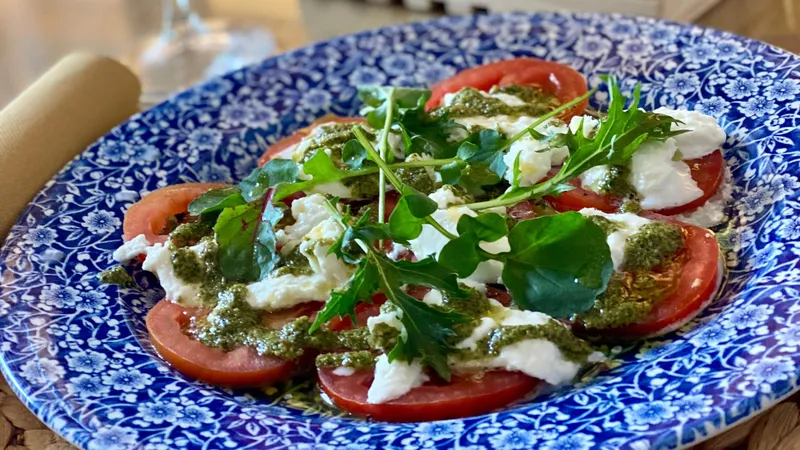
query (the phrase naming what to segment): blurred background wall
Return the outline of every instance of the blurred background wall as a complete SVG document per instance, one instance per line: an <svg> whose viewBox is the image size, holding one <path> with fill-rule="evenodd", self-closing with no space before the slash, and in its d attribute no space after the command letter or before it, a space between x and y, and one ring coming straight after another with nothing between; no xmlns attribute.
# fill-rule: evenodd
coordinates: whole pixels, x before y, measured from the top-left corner
<svg viewBox="0 0 800 450"><path fill-rule="evenodd" d="M796 29L800 0L463 0L193 0L192 4L203 18L234 21L269 28L275 37L279 51L296 48L318 40L380 26L429 18L448 13L463 13L497 10L536 10L564 8L574 10L611 11L665 17L681 21L691 21L767 41L794 51L800 51L800 37ZM4 105L62 56L75 50L87 50L119 57L154 36L159 31L162 12L162 0L0 0L0 108Z"/></svg>

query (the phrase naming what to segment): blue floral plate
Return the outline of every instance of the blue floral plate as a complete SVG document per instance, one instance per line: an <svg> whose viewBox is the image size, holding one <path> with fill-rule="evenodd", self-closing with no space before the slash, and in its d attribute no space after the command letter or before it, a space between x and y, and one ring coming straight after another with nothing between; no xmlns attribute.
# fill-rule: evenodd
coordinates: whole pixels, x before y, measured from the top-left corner
<svg viewBox="0 0 800 450"><path fill-rule="evenodd" d="M336 39L292 52L193 88L119 126L80 155L43 187L13 228L0 255L0 361L3 372L19 397L48 425L79 447L95 450L201 448L433 448L672 449L694 444L767 408L795 390L800 362L800 221L798 197L800 59L771 46L713 30L648 19L586 14L510 14L445 18L429 22L382 29ZM464 68L516 56L532 56L563 62L586 74L592 86L600 83L596 74L618 73L626 90L641 81L648 108L665 105L695 109L717 117L729 135L724 151L736 184L728 222L720 229L729 273L721 298L691 324L657 341L647 342L619 354L610 369L590 379L494 414L434 423L386 424L343 417L317 403L310 383L279 386L255 393L222 390L182 377L158 359L147 340L143 316L162 293L151 277L138 273L143 292L98 285L96 274L112 265L111 252L122 243L120 228L125 210L145 193L170 184L191 181L234 181L250 172L263 146L327 113L353 115L359 107L355 86L365 84L428 85ZM608 98L601 91L592 100L600 108Z"/></svg>

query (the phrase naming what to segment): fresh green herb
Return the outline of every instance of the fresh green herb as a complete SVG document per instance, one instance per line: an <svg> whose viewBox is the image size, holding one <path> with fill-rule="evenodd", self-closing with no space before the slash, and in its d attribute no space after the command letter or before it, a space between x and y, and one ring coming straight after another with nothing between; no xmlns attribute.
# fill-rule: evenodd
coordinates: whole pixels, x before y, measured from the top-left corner
<svg viewBox="0 0 800 450"><path fill-rule="evenodd" d="M98 279L102 284L116 285L122 287L131 286L134 284L134 280L124 267L118 265L104 271L98 275Z"/></svg>
<svg viewBox="0 0 800 450"><path fill-rule="evenodd" d="M269 204L265 207L258 203L250 203L223 210L216 223L214 229L217 242L219 246L219 265L223 275L231 280L246 281L255 281L263 279L274 267L277 262L278 258L275 254L275 247L276 241L273 228L282 216L282 211Z"/></svg>
<svg viewBox="0 0 800 450"><path fill-rule="evenodd" d="M492 207L513 205L525 200L546 195L556 195L573 188L565 183L593 167L607 164L624 165L645 141L652 140L662 140L682 133L684 131L670 131L671 125L677 121L669 116L639 110L640 86L635 89L629 109L625 110L626 99L622 95L614 78L609 78L610 104L608 114L600 123L593 137L584 136L582 121L576 132L567 132L566 142L570 155L555 176L541 183L527 187L517 187L493 200L470 204L470 208L478 210Z"/></svg>
<svg viewBox="0 0 800 450"><path fill-rule="evenodd" d="M510 231L508 237L511 251L507 254L502 276L516 303L526 309L543 312L554 317L569 317L574 314L588 310L593 304L596 297L605 290L613 268L605 233L600 227L577 212L569 212L556 215L540 217L520 222Z"/></svg>
<svg viewBox="0 0 800 450"><path fill-rule="evenodd" d="M189 214L193 216L199 216L205 214L219 213L226 208L242 205L246 203L238 187L229 186L221 188L212 189L200 195L189 204L188 209Z"/></svg>
<svg viewBox="0 0 800 450"><path fill-rule="evenodd" d="M238 185L242 196L247 203L261 199L265 195L267 190L282 183L289 183L293 182L297 179L298 171L298 167L291 159L275 159L271 160L262 167L256 169L252 172Z"/></svg>

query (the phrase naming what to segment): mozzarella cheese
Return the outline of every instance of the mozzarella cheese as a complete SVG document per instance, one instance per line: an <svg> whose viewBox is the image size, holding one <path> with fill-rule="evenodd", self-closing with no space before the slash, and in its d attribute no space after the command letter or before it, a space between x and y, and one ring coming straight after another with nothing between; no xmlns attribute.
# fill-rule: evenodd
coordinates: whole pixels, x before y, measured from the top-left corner
<svg viewBox="0 0 800 450"><path fill-rule="evenodd" d="M439 209L445 209L454 205L460 205L465 203L464 199L456 195L456 189L449 185L444 185L437 190L429 195L430 199L437 203Z"/></svg>
<svg viewBox="0 0 800 450"><path fill-rule="evenodd" d="M669 208L684 205L701 197L703 192L692 178L689 167L685 162L672 160L677 148L675 140L671 138L663 142L652 141L643 144L633 156L630 163L631 172L629 181L639 194L641 207L650 210L655 210Z"/></svg>
<svg viewBox="0 0 800 450"><path fill-rule="evenodd" d="M343 231L341 225L332 217L316 225L302 241L299 246L300 253L306 257L313 273L309 275L286 274L278 276L270 276L258 282L252 283L247 286L248 293L247 300L252 308L271 310L291 307L303 303L313 301L324 301L329 298L331 290L346 283L355 270L353 266L346 264L334 254L327 254L332 242L336 240Z"/></svg>
<svg viewBox="0 0 800 450"><path fill-rule="evenodd" d="M424 383L429 380L428 376L424 373L422 364L417 360L410 363L396 359L390 363L386 354L382 354L376 359L375 374L374 379L368 391L367 398L367 402L372 404L383 403L393 400L402 396L414 388L420 386Z"/></svg>
<svg viewBox="0 0 800 450"><path fill-rule="evenodd" d="M114 252L112 256L115 261L122 264L126 264L141 254L145 254L147 249L151 244L147 239L143 233L126 242L116 250Z"/></svg>
<svg viewBox="0 0 800 450"><path fill-rule="evenodd" d="M582 365L566 359L556 344L544 339L524 339L501 349L497 356L474 360L461 360L452 356L448 363L456 370L504 369L510 371L518 371L552 384L557 385L571 381L578 373ZM554 319L540 312L524 311L505 307L494 301L490 317L483 317L470 336L456 344L456 348L475 349L478 341L489 336L492 331L501 326L543 325ZM602 355L595 351L588 360L593 361L602 360Z"/></svg>
<svg viewBox="0 0 800 450"><path fill-rule="evenodd" d="M432 255L437 257L449 240L430 225L424 224L420 236L410 242L410 249L419 260ZM465 214L475 217L477 213L464 206L436 210L431 216L449 232L457 235L457 224L460 217ZM484 261L479 264L475 271L467 278L482 283L496 283L500 282L503 265L498 261ZM484 242L480 243L481 248L490 253L498 253L510 251L510 246L506 236L499 240L490 243Z"/></svg>
<svg viewBox="0 0 800 450"><path fill-rule="evenodd" d="M633 235L638 232L641 227L653 221L644 218L632 213L626 213L610 214L591 208L585 208L579 211L583 216L601 216L615 223L619 228L607 236L607 240L615 272L620 270L624 262L626 242L628 237Z"/></svg>
<svg viewBox="0 0 800 450"><path fill-rule="evenodd" d="M186 283L177 276L172 261L172 252L167 244L158 243L145 249L146 257L141 269L154 273L158 278L162 287L165 291L165 298L169 301L191 307L200 305L199 299L201 288L199 284L193 283ZM202 241L196 245L188 248L200 257L205 249L205 243Z"/></svg>
<svg viewBox="0 0 800 450"><path fill-rule="evenodd" d="M292 217L296 220L293 224L275 232L277 242L284 246L283 253L287 254L296 247L297 244L316 227L324 221L330 218L330 214L325 205L327 198L321 194L314 194L297 199L292 203L291 210Z"/></svg>
<svg viewBox="0 0 800 450"><path fill-rule="evenodd" d="M398 308L393 308L385 306L380 307L380 315L369 317L367 320L367 326L371 334L378 324L384 324L400 331L400 337L405 340L407 337L407 331L402 323L403 312Z"/></svg>
<svg viewBox="0 0 800 450"><path fill-rule="evenodd" d="M726 134L713 117L701 113L696 111L678 110L663 107L655 110L654 112L672 117L684 123L681 124L673 124L670 130L688 130L688 132L674 137L678 149L681 153L684 160L699 158L707 155L722 147L726 139Z"/></svg>
<svg viewBox="0 0 800 450"><path fill-rule="evenodd" d="M423 302L429 305L434 306L443 306L443 296L440 291L435 289L431 289L430 291L426 293L422 299Z"/></svg>
<svg viewBox="0 0 800 450"><path fill-rule="evenodd" d="M706 203L693 211L673 216L680 221L706 228L711 228L723 222L725 218L725 208L732 198L733 188L732 177L729 169L726 167L725 176L723 182L716 194L707 200Z"/></svg>

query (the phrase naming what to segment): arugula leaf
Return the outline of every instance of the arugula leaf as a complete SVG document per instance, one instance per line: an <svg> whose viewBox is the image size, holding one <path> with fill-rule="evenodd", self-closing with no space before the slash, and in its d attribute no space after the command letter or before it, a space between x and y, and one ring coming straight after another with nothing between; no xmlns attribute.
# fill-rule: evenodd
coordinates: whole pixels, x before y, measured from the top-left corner
<svg viewBox="0 0 800 450"><path fill-rule="evenodd" d="M439 281L429 273L444 273L448 272L431 258L417 263L405 261L401 263L392 261L383 254L371 249L368 253L368 263L376 268L379 289L388 299L403 312L401 320L407 332L406 340L400 338L388 355L389 360L400 359L409 362L419 357L423 364L431 367L445 380L450 380L450 372L447 361L447 354L452 351L448 339L456 335L452 328L456 324L468 322L471 317L461 314L439 310L413 298L403 291L401 285L417 282L438 289L453 291L454 286L456 295L465 296L466 292L460 290L455 282L455 276L450 274L446 281Z"/></svg>
<svg viewBox="0 0 800 450"><path fill-rule="evenodd" d="M408 185L401 185L400 191L402 195L391 215L389 219L389 225L392 235L406 241L414 239L418 237L422 231L422 225L427 221L424 219L437 210L437 204L427 196Z"/></svg>
<svg viewBox="0 0 800 450"><path fill-rule="evenodd" d="M635 89L628 109L624 109L627 102L620 92L616 79L609 76L608 81L610 97L610 105L607 116L601 120L592 138L584 135L582 122L576 132L568 131L564 140L569 150L570 155L554 177L533 186L515 187L493 200L468 205L473 209L479 209L516 204L524 200L563 192L567 189L564 184L592 167L609 164L618 165L625 164L644 142L651 140L662 140L682 133L685 131L671 131L671 126L677 120L669 116L639 110L640 86Z"/></svg>
<svg viewBox="0 0 800 450"><path fill-rule="evenodd" d="M282 183L291 183L296 181L299 169L297 165L292 160L276 158L271 160L262 167L256 169L240 182L239 187L242 196L246 202L251 202L259 199L263 197L268 189Z"/></svg>
<svg viewBox="0 0 800 450"><path fill-rule="evenodd" d="M222 273L227 279L242 281L256 281L264 278L274 267L277 261L275 254L275 236L272 228L282 216L282 212L270 205L262 212L262 203L249 203L224 209L218 218L214 228L216 240L219 246L219 265Z"/></svg>
<svg viewBox="0 0 800 450"><path fill-rule="evenodd" d="M472 232L482 241L493 242L509 234L508 225L504 216L494 213L484 213L473 217L465 214L461 216L457 225L457 230L459 234Z"/></svg>
<svg viewBox="0 0 800 450"><path fill-rule="evenodd" d="M519 222L511 230L508 236L511 249L507 255L502 277L517 304L526 309L545 313L554 317L567 317L587 310L592 307L597 296L605 290L613 269L605 234L600 227L577 212L567 212L556 215L540 217Z"/></svg>
<svg viewBox="0 0 800 450"><path fill-rule="evenodd" d="M234 186L228 186L207 191L196 198L189 204L188 209L189 214L193 216L199 216L203 214L209 214L222 211L226 208L233 207L245 204L246 202L242 196L239 188Z"/></svg>
<svg viewBox="0 0 800 450"><path fill-rule="evenodd" d="M316 318L309 330L311 334L323 324L335 317L344 318L349 316L354 326L358 325L355 310L355 306L361 302L372 302L372 294L378 290L378 273L375 267L369 264L367 259L362 259L357 270L351 277L344 290L339 289L331 292L331 297L326 303L324 308L318 313Z"/></svg>
<svg viewBox="0 0 800 450"><path fill-rule="evenodd" d="M383 129L388 113L388 108L394 108L396 118L404 109L409 109L423 107L425 103L430 96L430 91L426 89L410 88L402 88L387 86L375 86L363 87L358 87L359 96L365 104L373 108L366 114L367 122L371 127L378 129ZM392 102L387 102L391 95Z"/></svg>
<svg viewBox="0 0 800 450"><path fill-rule="evenodd" d="M460 182L463 170L467 167L466 163L460 160L456 160L439 167L438 171L441 176L442 183L450 185L456 185Z"/></svg>

